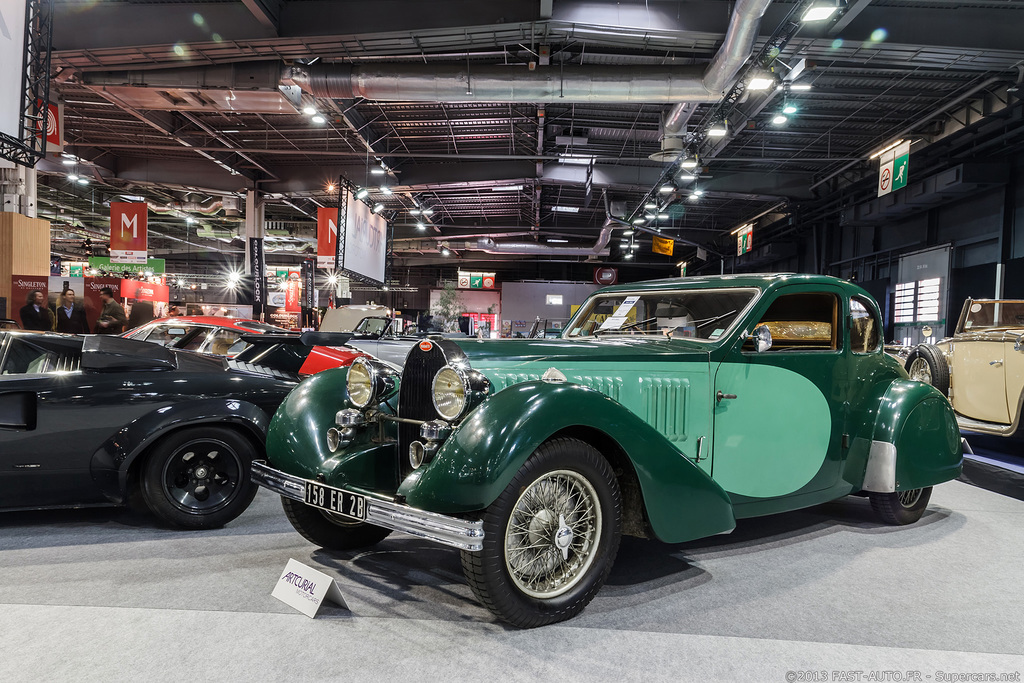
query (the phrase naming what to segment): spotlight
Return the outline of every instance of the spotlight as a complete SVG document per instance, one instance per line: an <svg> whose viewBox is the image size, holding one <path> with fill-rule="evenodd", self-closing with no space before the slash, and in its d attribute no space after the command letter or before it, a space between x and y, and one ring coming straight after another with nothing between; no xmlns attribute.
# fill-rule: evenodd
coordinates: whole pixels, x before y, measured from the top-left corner
<svg viewBox="0 0 1024 683"><path fill-rule="evenodd" d="M776 125L782 125L788 121L788 117L783 114L778 114L773 117L771 122Z"/></svg>
<svg viewBox="0 0 1024 683"><path fill-rule="evenodd" d="M85 185L89 184L90 181L88 179L83 177L79 177L77 181L80 184Z"/></svg>
<svg viewBox="0 0 1024 683"><path fill-rule="evenodd" d="M747 82L747 90L752 91L759 91L766 90L772 87L775 82L772 77L764 75L755 75Z"/></svg>
<svg viewBox="0 0 1024 683"><path fill-rule="evenodd" d="M384 209L384 205L382 203L378 203L372 208L373 213L379 213Z"/></svg>
<svg viewBox="0 0 1024 683"><path fill-rule="evenodd" d="M322 116L318 114L319 115L314 115L311 120L315 123L320 124L321 124L325 123L326 119Z"/></svg>
<svg viewBox="0 0 1024 683"><path fill-rule="evenodd" d="M794 104L790 103L786 103L781 111L785 114L793 114L797 112L797 108Z"/></svg>
<svg viewBox="0 0 1024 683"><path fill-rule="evenodd" d="M716 123L709 128L707 133L709 137L722 137L728 134L728 130L726 122L722 121Z"/></svg>
<svg viewBox="0 0 1024 683"><path fill-rule="evenodd" d="M75 174L69 174L67 177L69 181L70 181L74 182L78 180L79 178L80 177Z"/></svg>
<svg viewBox="0 0 1024 683"><path fill-rule="evenodd" d="M356 199L363 199L368 196L369 190L365 188L360 188L357 192L355 196Z"/></svg>
<svg viewBox="0 0 1024 683"><path fill-rule="evenodd" d="M704 194L704 190L700 189L694 189L692 193L695 196L701 196Z"/></svg>
<svg viewBox="0 0 1024 683"><path fill-rule="evenodd" d="M394 193L393 192L389 187L385 186L381 186L380 189L381 193L385 195L391 195Z"/></svg>
<svg viewBox="0 0 1024 683"><path fill-rule="evenodd" d="M335 187L333 183L329 183L327 186L327 192L329 193L333 193L335 189Z"/></svg>
<svg viewBox="0 0 1024 683"><path fill-rule="evenodd" d="M628 260L633 258L633 256L632 252L627 252L623 257L623 258Z"/></svg>
<svg viewBox="0 0 1024 683"><path fill-rule="evenodd" d="M417 221L416 226L419 230L424 230L426 229L426 225L422 222L418 222Z"/></svg>
<svg viewBox="0 0 1024 683"><path fill-rule="evenodd" d="M313 116L317 114L317 110L313 107L311 106L307 106L303 109L303 113L308 116Z"/></svg>

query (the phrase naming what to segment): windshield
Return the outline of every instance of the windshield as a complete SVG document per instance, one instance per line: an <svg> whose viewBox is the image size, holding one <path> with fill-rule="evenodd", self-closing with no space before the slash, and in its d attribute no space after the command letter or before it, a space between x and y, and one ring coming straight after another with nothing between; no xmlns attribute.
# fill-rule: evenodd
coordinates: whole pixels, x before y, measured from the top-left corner
<svg viewBox="0 0 1024 683"><path fill-rule="evenodd" d="M744 310L760 292L757 288L731 288L727 289L714 289L600 294L590 298L583 305L580 312L570 322L562 338L584 337L606 335L645 335L692 339L698 341L714 341L725 335Z"/></svg>
<svg viewBox="0 0 1024 683"><path fill-rule="evenodd" d="M995 328L1024 327L1024 300L991 300L989 301L974 301L969 304L963 316L963 326L961 332L975 331Z"/></svg>
<svg viewBox="0 0 1024 683"><path fill-rule="evenodd" d="M356 326L353 331L358 334L377 335L382 335L387 327L389 320L384 318L370 317L365 317Z"/></svg>

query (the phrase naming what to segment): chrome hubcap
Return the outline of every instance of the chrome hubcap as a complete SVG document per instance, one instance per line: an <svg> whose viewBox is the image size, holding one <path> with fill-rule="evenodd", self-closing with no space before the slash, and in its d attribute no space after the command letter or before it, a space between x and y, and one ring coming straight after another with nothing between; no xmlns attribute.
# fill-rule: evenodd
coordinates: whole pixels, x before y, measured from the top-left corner
<svg viewBox="0 0 1024 683"><path fill-rule="evenodd" d="M583 578L594 560L602 527L602 516L596 491L589 481L575 472L561 470L546 474L529 485L517 500L507 525L504 544L506 567L516 586L526 595L543 599L555 597L569 590Z"/></svg>
<svg viewBox="0 0 1024 683"><path fill-rule="evenodd" d="M929 384L932 384L932 375L927 361L923 358L917 358L912 363L909 372L910 378L914 380Z"/></svg>

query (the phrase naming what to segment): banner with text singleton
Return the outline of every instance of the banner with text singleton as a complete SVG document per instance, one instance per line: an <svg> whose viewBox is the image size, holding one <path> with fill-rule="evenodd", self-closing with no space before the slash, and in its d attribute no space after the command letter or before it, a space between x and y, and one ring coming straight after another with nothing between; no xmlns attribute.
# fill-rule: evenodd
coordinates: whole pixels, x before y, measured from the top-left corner
<svg viewBox="0 0 1024 683"><path fill-rule="evenodd" d="M147 260L147 229L148 207L146 203L111 202L110 207L111 214L110 225L110 259L112 263L122 263L145 264Z"/></svg>

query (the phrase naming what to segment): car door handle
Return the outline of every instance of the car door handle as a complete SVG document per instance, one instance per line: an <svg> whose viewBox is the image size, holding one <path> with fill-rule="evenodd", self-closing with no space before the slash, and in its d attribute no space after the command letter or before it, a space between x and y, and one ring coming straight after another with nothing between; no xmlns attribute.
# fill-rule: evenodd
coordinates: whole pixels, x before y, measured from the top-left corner
<svg viewBox="0 0 1024 683"><path fill-rule="evenodd" d="M738 395L732 394L726 394L719 390L716 395L716 402L720 402L726 399L736 399Z"/></svg>
<svg viewBox="0 0 1024 683"><path fill-rule="evenodd" d="M998 366L1003 364L1003 360L992 360L994 361L990 361L989 365L992 366Z"/></svg>

